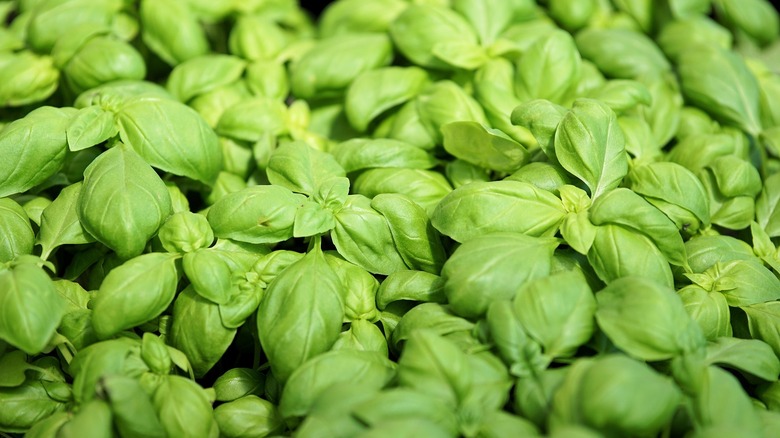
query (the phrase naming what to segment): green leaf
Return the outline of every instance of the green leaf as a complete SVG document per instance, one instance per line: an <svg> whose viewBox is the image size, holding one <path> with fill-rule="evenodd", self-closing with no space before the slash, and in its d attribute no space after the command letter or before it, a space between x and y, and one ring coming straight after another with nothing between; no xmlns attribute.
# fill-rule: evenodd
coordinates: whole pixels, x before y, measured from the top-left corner
<svg viewBox="0 0 780 438"><path fill-rule="evenodd" d="M671 287L673 283L672 273L668 262L664 256L651 240L644 235L617 225L609 224L597 227L594 241L587 255L589 262L600 279L607 283L620 278L630 276L637 276L653 280Z"/></svg>
<svg viewBox="0 0 780 438"><path fill-rule="evenodd" d="M406 196L395 194L378 194L371 202L371 207L384 216L387 221L395 246L404 262L409 269L418 270L438 274L447 257L440 240L440 236L431 224L425 210Z"/></svg>
<svg viewBox="0 0 780 438"><path fill-rule="evenodd" d="M761 123L759 117L759 87L755 78L739 55L712 45L702 45L691 49L681 54L678 65L681 90L686 99L719 120L738 127L753 135L757 135L761 130Z"/></svg>
<svg viewBox="0 0 780 438"><path fill-rule="evenodd" d="M671 421L682 399L679 389L669 377L659 375L649 365L622 355L613 354L598 357L594 360L578 361L569 369L565 379L554 395L552 402L552 411L549 422L553 429L568 424L582 424L603 434L613 433L619 436L655 436Z"/></svg>
<svg viewBox="0 0 780 438"><path fill-rule="evenodd" d="M93 313L92 320L95 331L100 338L106 338L149 321L160 315L173 301L179 278L176 263L180 256L176 254L164 253L149 253L131 259L109 272L92 302Z"/></svg>
<svg viewBox="0 0 780 438"><path fill-rule="evenodd" d="M392 61L392 45L388 36L383 33L363 33L339 35L319 40L305 53L290 65L290 80L292 92L295 96L306 99L318 96L325 96L329 94L339 94L364 72L387 65Z"/></svg>
<svg viewBox="0 0 780 438"><path fill-rule="evenodd" d="M655 162L632 168L628 178L628 188L641 195L652 204L662 211L677 225L678 229L688 230L694 233L701 226L706 227L710 222L710 216L709 199L701 182L692 172L676 163L666 162Z"/></svg>
<svg viewBox="0 0 780 438"><path fill-rule="evenodd" d="M330 349L338 337L344 315L344 308L339 292L341 283L337 275L328 264L320 250L316 248L299 260L292 264L278 275L269 286L257 312L257 328L260 342L271 366L275 378L282 382L286 381L296 369L313 357ZM307 315L305 319L301 320L301 315Z"/></svg>
<svg viewBox="0 0 780 438"><path fill-rule="evenodd" d="M271 157L266 172L269 180L272 184L290 189L290 190L311 196L316 193L326 180L336 177L345 177L346 173L334 157L327 153L317 150L302 142L291 142L278 147Z"/></svg>
<svg viewBox="0 0 780 438"><path fill-rule="evenodd" d="M80 110L68 127L66 133L68 144L68 148L73 152L88 148L101 143L117 135L118 131L115 119L114 114L105 110L98 106L90 106Z"/></svg>
<svg viewBox="0 0 780 438"><path fill-rule="evenodd" d="M717 364L742 371L770 382L776 381L780 371L780 360L769 345L759 340L749 339L740 339L728 337L722 337L707 345L707 364Z"/></svg>
<svg viewBox="0 0 780 438"><path fill-rule="evenodd" d="M93 236L88 234L79 220L78 213L79 196L83 185L79 182L62 189L56 199L48 206L43 211L37 243L42 246L42 258L47 259L54 249L65 244L84 244L96 241Z"/></svg>
<svg viewBox="0 0 780 438"><path fill-rule="evenodd" d="M341 282L342 286L340 293L345 309L344 322L355 322L358 318L373 322L377 320L379 313L376 307L376 295L379 283L375 277L363 268L331 253L326 253L325 257L328 263L335 272Z"/></svg>
<svg viewBox="0 0 780 438"><path fill-rule="evenodd" d="M655 43L647 35L626 29L612 29L592 27L577 33L575 40L582 57L591 61L607 76L624 79L631 79L648 72L662 72L670 69L669 63Z"/></svg>
<svg viewBox="0 0 780 438"><path fill-rule="evenodd" d="M780 357L780 324L777 322L780 317L780 301L770 301L741 307L747 315L749 331L751 336L755 339L762 340L771 346L777 356Z"/></svg>
<svg viewBox="0 0 780 438"><path fill-rule="evenodd" d="M165 432L152 403L150 395L146 393L137 379L131 377L119 375L110 375L102 378L99 383L101 391L105 396L110 406L114 424L122 436L140 436L160 438L165 437Z"/></svg>
<svg viewBox="0 0 780 438"><path fill-rule="evenodd" d="M573 91L580 79L581 65L581 59L573 38L567 31L559 30L540 37L521 56L518 63L515 84L515 91L518 97L523 101L534 99L544 99L557 103L563 102Z"/></svg>
<svg viewBox="0 0 780 438"><path fill-rule="evenodd" d="M188 3L181 3L174 0L143 0L140 5L141 36L145 44L158 56L169 65L175 65L192 58L206 54L209 50L209 45L205 31L201 26Z"/></svg>
<svg viewBox="0 0 780 438"><path fill-rule="evenodd" d="M209 185L214 183L222 166L222 156L217 136L200 115L193 109L179 102L167 99L148 97L140 97L128 101L120 109L116 116L120 139L132 148L151 165L164 171L194 179Z"/></svg>
<svg viewBox="0 0 780 438"><path fill-rule="evenodd" d="M566 108L542 99L535 99L523 103L513 109L511 115L511 124L521 126L530 131L545 154L554 164L557 164L554 142L556 130L559 125L568 112Z"/></svg>
<svg viewBox="0 0 780 438"><path fill-rule="evenodd" d="M309 414L316 399L325 392L332 389L334 385L356 387L364 391L371 391L380 389L389 383L395 376L395 364L388 359L373 352L344 350L337 350L324 353L306 362L292 374L287 381L283 390L279 407L280 412L284 418L302 417Z"/></svg>
<svg viewBox="0 0 780 438"><path fill-rule="evenodd" d="M677 291L684 304L686 312L696 321L706 338L711 341L715 341L719 338L732 335L731 319L728 304L724 295L719 292L710 292L696 285L689 285Z"/></svg>
<svg viewBox="0 0 780 438"><path fill-rule="evenodd" d="M172 327L170 335L171 345L186 354L192 366L193 372L197 377L201 377L209 371L225 353L236 335L236 329L227 328L222 324L219 305L206 300L194 291L191 286L180 292L173 305Z"/></svg>
<svg viewBox="0 0 780 438"><path fill-rule="evenodd" d="M10 262L23 255L31 254L33 249L35 236L29 219L24 209L16 202L10 198L0 198L0 230L5 238L0 243L0 263Z"/></svg>
<svg viewBox="0 0 780 438"><path fill-rule="evenodd" d="M356 178L352 187L354 193L371 198L380 194L389 193L406 195L430 213L445 196L452 191L452 187L441 173L431 170L399 168L375 168L363 172Z"/></svg>
<svg viewBox="0 0 780 438"><path fill-rule="evenodd" d="M433 225L439 232L459 242L463 242L478 236L494 232L513 232L536 236L551 236L555 234L566 213L559 198L549 192L537 188L530 183L506 180L505 181L477 182L461 186L442 199L433 212L431 219Z"/></svg>
<svg viewBox="0 0 780 438"><path fill-rule="evenodd" d="M751 260L735 260L727 262L719 262L705 272L714 280L713 289L724 294L729 306L743 306L780 299L780 280L759 261Z"/></svg>
<svg viewBox="0 0 780 438"><path fill-rule="evenodd" d="M693 416L696 421L703 426L710 426L713 430L736 431L741 434L746 434L759 436L762 434L760 428L761 427L756 408L741 386L740 382L730 373L713 366L705 368L705 378L706 386L697 394L693 401Z"/></svg>
<svg viewBox="0 0 780 438"><path fill-rule="evenodd" d="M167 436L184 436L203 437L210 436L211 431L215 427L211 404L206 391L194 381L181 376L173 375L164 376L152 395L152 400Z"/></svg>
<svg viewBox="0 0 780 438"><path fill-rule="evenodd" d="M425 330L419 330L412 333L406 343L398 363L398 379L400 386L411 388L424 393L434 395L446 403L452 408L464 400L470 391L473 379L469 362L465 354L455 344L432 332Z"/></svg>
<svg viewBox="0 0 780 438"><path fill-rule="evenodd" d="M389 305L394 302L403 300L410 301L423 302L446 303L446 297L443 291L444 282L440 276L422 271L405 270L403 271L397 271L389 275L382 281L376 294L376 304L379 309L383 310Z"/></svg>
<svg viewBox="0 0 780 438"><path fill-rule="evenodd" d="M371 399L354 407L353 414L360 420L373 427L379 427L389 421L416 418L426 419L433 422L454 435L458 434L458 420L455 413L445 401L431 394L408 388L397 387L379 392Z"/></svg>
<svg viewBox="0 0 780 438"><path fill-rule="evenodd" d="M340 255L349 261L373 273L387 275L393 272L408 269L395 244L390 226L384 216L371 207L371 201L366 197L359 195L350 195L343 207L335 216L337 224L331 233L331 237Z"/></svg>
<svg viewBox="0 0 780 438"><path fill-rule="evenodd" d="M574 355L578 347L586 342L592 336L595 326L594 316L596 309L596 302L584 276L576 271L569 271L535 279L520 289L514 298L514 309L518 319L528 334L543 346L545 354L552 357L565 357Z"/></svg>
<svg viewBox="0 0 780 438"><path fill-rule="evenodd" d="M77 201L78 217L84 229L90 235L116 252L121 257L127 259L141 254L147 242L157 231L171 213L171 202L169 193L161 179L147 163L128 146L118 145L103 153L91 163L84 173L84 182Z"/></svg>
<svg viewBox="0 0 780 438"><path fill-rule="evenodd" d="M25 373L30 367L27 362L27 357L24 351L18 350L4 353L0 358L0 388L17 387L23 384L26 378Z"/></svg>
<svg viewBox="0 0 780 438"><path fill-rule="evenodd" d="M4 51L0 57L0 64L2 68L0 72L0 79L3 85L0 89L0 105L7 107L17 107L42 102L53 94L59 85L60 73L50 56L38 56L29 51L14 52Z"/></svg>
<svg viewBox="0 0 780 438"><path fill-rule="evenodd" d="M227 437L236 437L247 436L247 432L253 436L268 436L280 432L284 426L283 420L276 407L270 402L254 395L247 396L221 404L214 409L214 418L218 426L220 434Z"/></svg>
<svg viewBox="0 0 780 438"><path fill-rule="evenodd" d="M306 237L325 233L332 229L336 226L336 221L333 212L317 203L310 200L306 200L303 205L296 211L293 232L293 237Z"/></svg>
<svg viewBox="0 0 780 438"><path fill-rule="evenodd" d="M364 351L377 353L383 357L388 357L388 345L387 340L382 330L375 324L363 319L353 319L348 330L342 332L333 347L333 350L343 350Z"/></svg>
<svg viewBox="0 0 780 438"><path fill-rule="evenodd" d="M780 236L780 174L775 174L768 177L764 180L762 190L755 202L756 218L758 223L767 233L771 237L775 237Z"/></svg>
<svg viewBox="0 0 780 438"><path fill-rule="evenodd" d="M403 141L381 138L372 139L356 138L338 144L330 151L346 172L351 172L371 168L388 167L418 169L428 169L436 166L436 160L426 151Z"/></svg>
<svg viewBox="0 0 780 438"><path fill-rule="evenodd" d="M408 59L419 66L437 69L454 69L450 65L434 55L434 48L437 44L446 43L465 43L477 45L477 37L469 23L456 12L446 7L430 4L415 4L408 7L394 20L389 28L389 33L399 51Z"/></svg>
<svg viewBox="0 0 780 438"><path fill-rule="evenodd" d="M428 82L428 74L423 70L416 67L385 67L361 73L350 85L345 96L345 105L346 115L351 125L358 131L366 131L370 123L384 112L411 99L417 95Z"/></svg>
<svg viewBox="0 0 780 438"><path fill-rule="evenodd" d="M176 66L169 75L166 87L174 97L183 102L188 102L194 97L228 84L233 83L241 77L246 67L246 61L230 55L212 54L189 59Z"/></svg>
<svg viewBox="0 0 780 438"><path fill-rule="evenodd" d="M423 303L414 307L404 314L393 331L391 339L394 346L400 350L402 343L409 339L412 334L422 329L428 330L442 336L460 332L470 332L474 329L475 324L466 319L457 316L447 307L440 304L432 303Z"/></svg>
<svg viewBox="0 0 780 438"><path fill-rule="evenodd" d="M65 301L58 294L52 281L44 270L35 264L27 263L21 263L10 268L0 269L0 339L4 340L13 346L29 354L37 354L43 351L53 337L66 309Z"/></svg>
<svg viewBox="0 0 780 438"><path fill-rule="evenodd" d="M45 106L35 109L22 118L13 121L4 126L0 133L0 156L5 157L0 164L0 197L24 192L42 183L59 171L64 164L67 150L66 131L75 110L68 108L57 108Z"/></svg>
<svg viewBox="0 0 780 438"><path fill-rule="evenodd" d="M580 99L575 102L571 110L564 117L556 129L554 142L555 154L559 163L567 170L585 183L590 189L591 198L596 199L604 193L618 186L628 171L628 160L625 151L625 140L613 111L603 103L593 100Z"/></svg>
<svg viewBox="0 0 780 438"><path fill-rule="evenodd" d="M640 277L625 277L612 282L604 289L596 293L597 308L595 316L600 328L618 348L637 358L650 361L670 359L684 352L691 352L704 347L705 341L699 328L686 312L680 299L670 287Z"/></svg>
<svg viewBox="0 0 780 438"><path fill-rule="evenodd" d="M533 377L544 370L549 365L549 358L543 356L541 346L529 337L519 319L510 300L498 300L491 303L486 314L486 320L490 336L495 345L499 355L508 367L511 374L520 378Z"/></svg>
<svg viewBox="0 0 780 438"><path fill-rule="evenodd" d="M277 185L254 186L226 195L215 203L209 210L207 217L216 237L227 238L250 243L272 243L284 241L292 237L296 212L306 199L303 195L295 194L288 189Z"/></svg>
<svg viewBox="0 0 780 438"><path fill-rule="evenodd" d="M488 128L476 122L465 122L454 122L444 125L441 129L443 136L443 145L446 151L457 158L487 169L510 173L516 170L529 160L530 155L523 145L511 139L501 131Z"/></svg>
<svg viewBox="0 0 780 438"><path fill-rule="evenodd" d="M652 240L655 245L664 255L670 263L680 266L687 266L687 259L683 239L674 223L659 210L632 191L624 188L616 188L595 201L589 211L590 218L594 225L615 224L643 234Z"/></svg>
<svg viewBox="0 0 780 438"><path fill-rule="evenodd" d="M216 131L219 135L241 140L256 142L266 139L269 134L273 136L288 132L288 109L280 99L259 96L251 98L242 98L237 102L224 110L216 126Z"/></svg>
<svg viewBox="0 0 780 438"><path fill-rule="evenodd" d="M463 317L476 319L482 317L487 310L491 302L498 300L512 300L522 285L531 280L549 275L552 263L552 254L559 243L558 239L533 237L514 233L492 233L470 239L461 244L445 263L441 274L444 281L444 290L450 306L455 313Z"/></svg>
<svg viewBox="0 0 780 438"><path fill-rule="evenodd" d="M232 368L217 378L213 385L216 395L216 400L226 402L233 401L248 395L262 395L265 382L264 376L256 370L248 368Z"/></svg>

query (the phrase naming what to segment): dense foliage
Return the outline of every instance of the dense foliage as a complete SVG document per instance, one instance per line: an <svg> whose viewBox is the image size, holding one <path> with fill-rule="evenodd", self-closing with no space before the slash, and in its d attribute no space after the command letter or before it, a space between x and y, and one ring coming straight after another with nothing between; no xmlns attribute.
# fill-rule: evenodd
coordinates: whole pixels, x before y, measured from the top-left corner
<svg viewBox="0 0 780 438"><path fill-rule="evenodd" d="M772 437L780 431L780 49L778 14L766 0L391 0L338 0L316 22L292 0L0 0L0 298L0 436L61 437L514 437Z"/></svg>

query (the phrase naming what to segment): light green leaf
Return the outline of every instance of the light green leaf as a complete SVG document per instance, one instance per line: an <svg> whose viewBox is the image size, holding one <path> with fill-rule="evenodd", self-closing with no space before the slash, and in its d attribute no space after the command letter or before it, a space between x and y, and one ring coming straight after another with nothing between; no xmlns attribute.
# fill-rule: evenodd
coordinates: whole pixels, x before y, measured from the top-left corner
<svg viewBox="0 0 780 438"><path fill-rule="evenodd" d="M613 111L603 103L594 100L580 99L575 102L571 110L564 117L556 129L554 142L555 154L559 163L567 170L585 183L590 189L591 198L595 199L610 190L618 186L628 171L628 161L625 149L625 140Z"/></svg>

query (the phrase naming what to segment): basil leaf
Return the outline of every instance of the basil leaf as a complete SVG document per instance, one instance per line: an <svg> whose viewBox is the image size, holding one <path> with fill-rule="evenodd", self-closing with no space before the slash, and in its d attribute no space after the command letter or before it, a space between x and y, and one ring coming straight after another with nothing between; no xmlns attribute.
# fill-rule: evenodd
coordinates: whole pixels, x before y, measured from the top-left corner
<svg viewBox="0 0 780 438"><path fill-rule="evenodd" d="M335 385L360 387L363 391L378 390L388 384L395 376L395 364L379 355L373 352L338 350L322 354L306 362L291 375L284 387L279 407L280 412L284 418L302 417L309 414L316 399Z"/></svg>
<svg viewBox="0 0 780 438"><path fill-rule="evenodd" d="M308 98L330 94L339 94L357 78L361 73L389 64L392 58L392 45L388 36L382 33L364 33L340 35L320 40L308 51L290 65L290 78L292 93L296 96L302 98Z"/></svg>
<svg viewBox="0 0 780 438"><path fill-rule="evenodd" d="M740 308L746 313L750 335L755 339L762 340L771 346L776 355L780 356L780 334L776 322L778 317L780 317L780 301L767 301L769 302L758 303Z"/></svg>
<svg viewBox="0 0 780 438"><path fill-rule="evenodd" d="M166 87L174 97L183 102L188 102L194 97L215 89L221 86L227 85L239 79L243 73L247 62L234 56L212 54L189 59L176 66L169 75Z"/></svg>
<svg viewBox="0 0 780 438"><path fill-rule="evenodd" d="M650 238L617 225L607 224L597 228L593 243L587 255L589 262L600 279L607 284L618 278L629 276L637 276L653 280L671 287L673 283L672 273L669 264L664 256Z"/></svg>
<svg viewBox="0 0 780 438"><path fill-rule="evenodd" d="M43 210L37 243L42 246L42 259L47 259L54 249L65 244L86 244L96 240L86 232L78 217L78 209L80 193L83 185L79 182L63 188L55 200Z"/></svg>
<svg viewBox="0 0 780 438"><path fill-rule="evenodd" d="M669 287L644 278L626 277L611 282L607 287L596 293L597 308L595 316L599 326L618 348L637 358L650 361L669 359L685 352L691 352L704 347L705 341L699 328L686 312L680 299Z"/></svg>
<svg viewBox="0 0 780 438"><path fill-rule="evenodd" d="M609 107L599 101L580 99L575 102L571 110L564 117L556 129L554 143L556 159L563 167L585 183L590 189L591 198L596 199L604 193L618 186L628 171L628 163L625 151L625 140L614 113Z"/></svg>
<svg viewBox="0 0 780 438"><path fill-rule="evenodd" d="M523 54L518 61L515 85L515 91L518 97L523 101L534 99L545 99L557 103L563 102L571 93L580 79L581 59L573 38L566 32L561 30L552 32L537 39Z"/></svg>
<svg viewBox="0 0 780 438"><path fill-rule="evenodd" d="M705 45L696 47L683 53L678 61L678 68L682 94L691 102L719 120L736 126L756 136L761 130L759 115L759 88L755 78L739 55L712 45Z"/></svg>
<svg viewBox="0 0 780 438"><path fill-rule="evenodd" d="M684 304L686 312L696 321L706 338L711 341L715 341L719 338L732 335L731 316L730 318L729 307L724 294L717 292L710 292L696 285L689 285L677 291Z"/></svg>
<svg viewBox="0 0 780 438"><path fill-rule="evenodd" d="M406 266L412 269L438 274L446 259L445 250L441 243L439 235L432 226L424 209L407 197L402 195L394 194L378 194L371 202L371 207L384 216L387 221L395 245Z"/></svg>
<svg viewBox="0 0 780 438"><path fill-rule="evenodd" d="M194 374L198 377L202 377L211 369L224 354L232 342L236 334L235 329L225 327L222 323L218 305L203 298L191 287L187 287L179 294L174 303L172 325L170 336L172 346L186 354L192 366Z"/></svg>
<svg viewBox="0 0 780 438"><path fill-rule="evenodd" d="M428 74L423 70L416 67L385 67L379 69L367 71L361 74L352 81L347 90L345 98L345 105L346 115L352 126L360 132L366 131L370 123L384 112L411 99L421 92L428 81Z"/></svg>
<svg viewBox="0 0 780 438"><path fill-rule="evenodd" d="M662 211L681 229L695 231L701 226L707 226L710 222L710 209L707 195L699 179L691 172L678 164L669 162L656 162L634 167L628 175L628 187L635 192L643 196L651 203Z"/></svg>
<svg viewBox="0 0 780 438"><path fill-rule="evenodd" d="M576 271L570 271L535 279L519 289L513 300L515 313L524 330L544 347L545 354L552 357L565 357L574 355L578 347L586 342L592 336L595 327L594 316L596 309L596 302L584 276ZM554 289L556 294L549 294Z"/></svg>
<svg viewBox="0 0 780 438"><path fill-rule="evenodd" d="M170 0L157 1L145 0L140 5L141 36L145 44L158 56L169 65L175 65L192 58L206 54L209 50L209 44L204 30L188 4Z"/></svg>
<svg viewBox="0 0 780 438"><path fill-rule="evenodd" d="M416 169L429 169L436 165L435 159L424 150L403 141L388 139L371 139L355 138L336 145L330 152L347 173L370 168L386 167Z"/></svg>
<svg viewBox="0 0 780 438"><path fill-rule="evenodd" d="M66 108L41 107L32 111L22 118L13 121L4 126L0 133L0 155L6 158L0 163L0 196L4 197L14 194L24 192L45 181L59 171L64 164L67 150L66 130L71 121L74 110Z"/></svg>
<svg viewBox="0 0 780 438"><path fill-rule="evenodd" d="M456 314L468 318L478 318L484 315L492 301L501 300L511 300L522 285L531 280L549 275L552 262L552 253L559 243L557 239L532 237L521 234L505 233L492 233L470 239L460 245L445 263L441 274L444 281L444 292L452 309Z"/></svg>
<svg viewBox="0 0 780 438"><path fill-rule="evenodd" d="M33 249L35 237L27 215L24 209L16 202L10 198L0 198L0 230L5 237L0 245L0 263L10 262L22 255L31 254Z"/></svg>
<svg viewBox="0 0 780 438"><path fill-rule="evenodd" d="M211 207L207 216L209 222L216 236L222 238L228 238L250 243L272 243L284 241L292 237L295 216L298 209L306 198L302 195L292 193L289 189L275 185L265 186L253 186L224 196Z"/></svg>
<svg viewBox="0 0 780 438"><path fill-rule="evenodd" d="M152 400L167 436L186 436L201 437L210 436L212 429L216 426L212 412L211 403L205 390L194 381L181 376L173 375L162 376L161 382L152 395Z"/></svg>
<svg viewBox="0 0 780 438"><path fill-rule="evenodd" d="M179 278L176 263L180 256L176 254L164 253L149 253L131 259L109 272L103 281L93 301L93 312L92 321L96 334L101 338L106 338L151 320L162 314L174 299Z"/></svg>
<svg viewBox="0 0 780 438"><path fill-rule="evenodd" d="M443 43L464 43L476 45L477 37L469 23L456 12L448 8L432 4L414 4L404 10L390 25L389 32L394 44L405 57L417 65L437 69L453 69L450 65L436 57L433 52L434 46Z"/></svg>
<svg viewBox="0 0 780 438"><path fill-rule="evenodd" d="M471 388L473 378L470 365L466 356L454 343L432 332L425 330L418 330L411 333L398 362L398 380L401 387L408 387L427 394L434 394L452 408L459 404L468 394Z"/></svg>
<svg viewBox="0 0 780 438"><path fill-rule="evenodd" d="M226 437L238 437L247 436L247 431L256 436L268 436L280 432L285 424L276 407L268 401L254 395L247 396L221 404L214 409L214 418L218 426L220 434Z"/></svg>
<svg viewBox="0 0 780 438"><path fill-rule="evenodd" d="M353 192L371 198L380 194L389 193L405 195L429 212L433 210L446 195L452 191L452 187L442 174L432 170L397 168L375 168L362 172L355 180L352 186Z"/></svg>
<svg viewBox="0 0 780 438"><path fill-rule="evenodd" d="M775 237L780 236L780 210L777 208L780 207L780 175L776 174L768 177L764 180L761 192L757 198L755 203L756 219L758 223L767 233L771 237Z"/></svg>
<svg viewBox="0 0 780 438"><path fill-rule="evenodd" d="M431 217L432 224L439 232L459 242L463 242L480 235L503 231L520 233L532 236L552 236L556 232L566 213L559 199L551 193L537 188L528 182L508 181L480 182L468 184L454 190L437 205Z"/></svg>
<svg viewBox="0 0 780 438"><path fill-rule="evenodd" d="M625 29L606 29L590 28L577 33L575 40L582 57L591 61L606 75L616 78L632 79L648 72L661 72L670 69L670 65L659 48L646 35Z"/></svg>
<svg viewBox="0 0 780 438"><path fill-rule="evenodd" d="M266 172L269 180L272 184L288 188L293 191L306 194L310 196L316 193L320 187L326 180L336 177L342 177L346 175L344 170L339 164L334 157L327 153L315 149L302 142L291 142L278 147L271 157Z"/></svg>
<svg viewBox="0 0 780 438"><path fill-rule="evenodd" d="M127 259L141 254L147 242L157 231L171 213L171 200L167 189L160 178L148 164L130 148L120 144L103 153L89 165L84 174L84 182L77 201L78 217L84 230L117 253L121 257Z"/></svg>
<svg viewBox="0 0 780 438"><path fill-rule="evenodd" d="M422 271L417 271L407 270L405 271L398 271L389 275L383 280L378 289L376 295L376 307L383 311L387 306L394 302L404 300L422 302L445 303L447 299L443 291L444 281L437 275Z"/></svg>
<svg viewBox="0 0 780 438"><path fill-rule="evenodd" d="M456 157L481 167L502 172L513 172L523 165L530 157L525 147L511 139L501 131L484 127L476 122L452 122L441 127L443 138L443 145L446 151Z"/></svg>
<svg viewBox="0 0 780 438"><path fill-rule="evenodd" d="M707 346L707 364L717 364L742 371L770 382L775 382L780 372L780 361L770 346L763 341L752 339L740 339L728 337L722 337Z"/></svg>
<svg viewBox="0 0 780 438"><path fill-rule="evenodd" d="M118 131L114 114L97 106L90 106L79 110L76 116L67 128L66 135L69 149L74 152L88 148L101 143L117 135Z"/></svg>
<svg viewBox="0 0 780 438"><path fill-rule="evenodd" d="M271 283L266 291L257 313L257 327L259 339L275 377L282 382L287 381L293 372L311 358L330 349L338 337L344 315L344 308L339 292L341 283L337 275L328 264L320 250L315 249L280 273ZM302 322L299 315L311 315Z"/></svg>
<svg viewBox="0 0 780 438"><path fill-rule="evenodd" d="M371 207L371 200L360 195L350 195L343 207L335 216L337 224L330 235L340 255L349 261L371 272L386 275L396 271L408 269L394 242L390 227L383 215Z"/></svg>
<svg viewBox="0 0 780 438"><path fill-rule="evenodd" d="M148 97L132 99L121 107L116 116L121 140L132 148L151 165L164 171L194 179L209 185L214 183L222 166L222 158L216 134L197 112L183 104L172 100Z"/></svg>
<svg viewBox="0 0 780 438"><path fill-rule="evenodd" d="M52 281L43 269L34 264L28 263L21 263L9 268L0 269L0 338L15 347L29 354L37 354L43 351L54 335L66 310L65 302L58 294Z"/></svg>
<svg viewBox="0 0 780 438"><path fill-rule="evenodd" d="M610 223L622 226L643 234L650 238L658 249L662 252L669 262L679 266L687 266L687 260L684 243L678 229L672 221L659 210L646 201L642 197L627 189L619 188L606 193L603 197L595 200L589 211L591 220L595 226Z"/></svg>

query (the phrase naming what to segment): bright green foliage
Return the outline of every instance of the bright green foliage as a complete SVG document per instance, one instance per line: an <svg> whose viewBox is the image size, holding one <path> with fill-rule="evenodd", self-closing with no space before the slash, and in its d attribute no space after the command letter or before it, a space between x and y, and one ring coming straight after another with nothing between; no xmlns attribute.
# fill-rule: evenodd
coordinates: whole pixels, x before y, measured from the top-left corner
<svg viewBox="0 0 780 438"><path fill-rule="evenodd" d="M780 15L768 0L334 0L313 16L296 0L0 0L0 436L18 437L462 437L466 438L775 437L780 426Z"/></svg>

